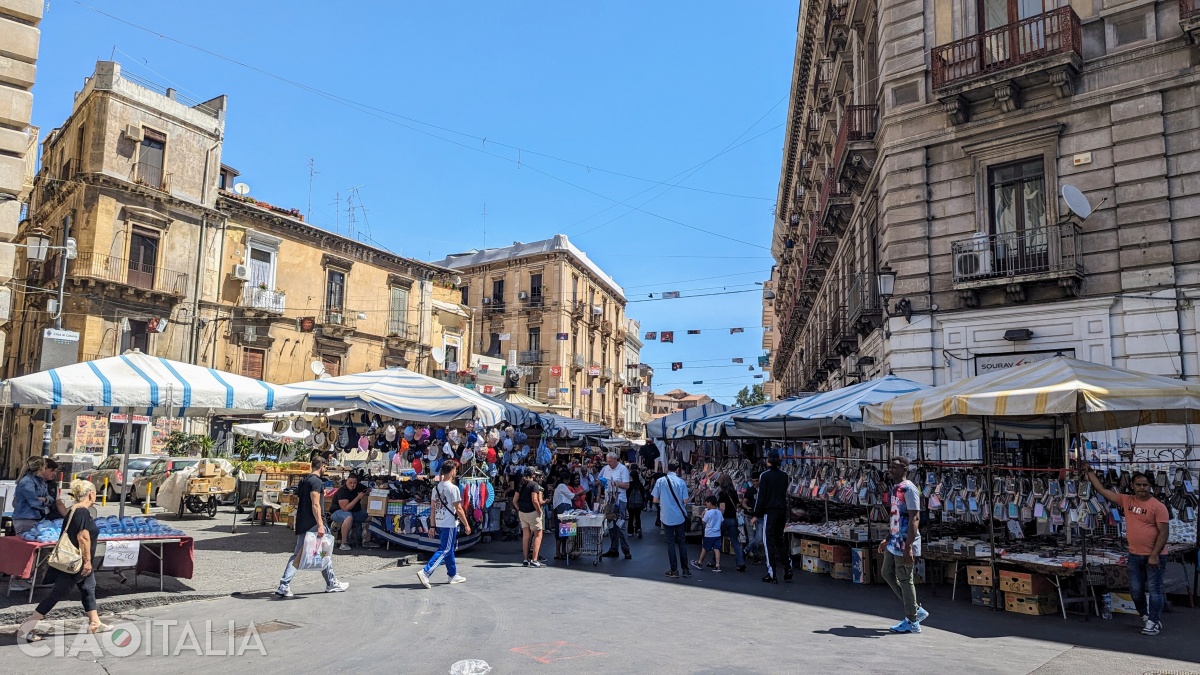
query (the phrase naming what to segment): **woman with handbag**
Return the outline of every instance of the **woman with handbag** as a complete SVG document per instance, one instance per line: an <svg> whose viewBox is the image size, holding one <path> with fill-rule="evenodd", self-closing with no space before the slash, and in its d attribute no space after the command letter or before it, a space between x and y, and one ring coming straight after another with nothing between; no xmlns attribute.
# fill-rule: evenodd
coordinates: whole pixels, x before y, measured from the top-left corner
<svg viewBox="0 0 1200 675"><path fill-rule="evenodd" d="M82 605L89 618L89 632L95 633L111 631L112 627L102 623L98 616L98 608L95 596L96 584L92 562L95 556L99 530L89 510L96 500L96 488L92 482L81 480L71 482L70 493L75 503L64 518L63 531L59 541L50 555L49 562L59 573L50 595L40 602L29 619L20 626L17 632L17 638L32 642L44 639L33 632L37 625L59 602L67 597L73 584L78 588L82 596Z"/></svg>

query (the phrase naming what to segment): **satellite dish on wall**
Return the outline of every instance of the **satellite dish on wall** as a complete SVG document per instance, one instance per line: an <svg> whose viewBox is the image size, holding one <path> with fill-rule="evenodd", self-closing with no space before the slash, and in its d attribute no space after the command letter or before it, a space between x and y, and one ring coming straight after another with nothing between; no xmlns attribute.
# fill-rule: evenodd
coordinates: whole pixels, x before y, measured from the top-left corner
<svg viewBox="0 0 1200 675"><path fill-rule="evenodd" d="M326 374L326 370L324 365L320 360L311 362L310 369L315 375L319 377Z"/></svg>
<svg viewBox="0 0 1200 675"><path fill-rule="evenodd" d="M1092 214L1093 210L1089 202L1083 193L1077 188L1069 184L1064 184L1061 188L1061 194L1069 209L1073 214L1081 220L1085 220Z"/></svg>
<svg viewBox="0 0 1200 675"><path fill-rule="evenodd" d="M461 286L462 282L462 277L459 275L454 275L451 281L454 286Z"/></svg>
<svg viewBox="0 0 1200 675"><path fill-rule="evenodd" d="M442 365L445 361L445 356L446 356L444 348L436 347L431 350L431 355L435 362Z"/></svg>
<svg viewBox="0 0 1200 675"><path fill-rule="evenodd" d="M245 195L249 193L250 189L249 185L243 182L237 182L233 187L234 192L240 195Z"/></svg>

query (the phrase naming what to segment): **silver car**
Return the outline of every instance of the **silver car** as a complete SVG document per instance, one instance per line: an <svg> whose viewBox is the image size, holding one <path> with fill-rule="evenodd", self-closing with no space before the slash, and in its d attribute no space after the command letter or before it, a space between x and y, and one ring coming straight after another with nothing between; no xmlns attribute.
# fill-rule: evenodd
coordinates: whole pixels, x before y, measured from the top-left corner
<svg viewBox="0 0 1200 675"><path fill-rule="evenodd" d="M171 474L201 462L202 458L180 458L159 456L152 461L132 483L131 498L134 504L147 500L156 503L157 493L163 481ZM147 491L152 491L149 495Z"/></svg>
<svg viewBox="0 0 1200 675"><path fill-rule="evenodd" d="M126 492L132 492L132 486L134 481L150 464L159 459L164 455L130 455L127 469L122 466L124 458L122 454L116 454L105 458L98 466L81 476L95 485L98 493L103 494L105 477L108 479L108 500L113 501L119 500L122 484L127 485Z"/></svg>

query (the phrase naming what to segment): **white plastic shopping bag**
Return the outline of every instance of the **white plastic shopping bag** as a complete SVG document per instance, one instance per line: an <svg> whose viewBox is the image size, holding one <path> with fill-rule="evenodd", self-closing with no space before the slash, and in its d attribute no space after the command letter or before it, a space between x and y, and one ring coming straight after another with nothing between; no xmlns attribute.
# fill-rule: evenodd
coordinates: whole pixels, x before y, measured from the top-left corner
<svg viewBox="0 0 1200 675"><path fill-rule="evenodd" d="M310 531L305 534L304 543L300 560L297 569L302 571L309 570L319 571L328 567L332 558L334 546L334 538L329 533L319 539L316 533Z"/></svg>

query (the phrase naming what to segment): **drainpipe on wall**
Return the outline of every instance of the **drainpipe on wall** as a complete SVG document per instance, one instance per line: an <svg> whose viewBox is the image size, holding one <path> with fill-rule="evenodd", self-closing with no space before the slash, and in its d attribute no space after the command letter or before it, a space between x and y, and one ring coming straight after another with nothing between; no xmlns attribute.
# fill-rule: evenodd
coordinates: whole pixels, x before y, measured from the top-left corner
<svg viewBox="0 0 1200 675"><path fill-rule="evenodd" d="M198 242L195 281L193 285L193 297L189 331L189 354L188 363L197 364L198 356L199 332L199 313L202 288L202 276L204 268L204 250L207 236L208 216L206 212L202 217ZM209 186L208 181L210 170L212 152L220 147L222 141L218 140L212 147L206 150L202 181L201 204L202 208L208 209L207 199Z"/></svg>
<svg viewBox="0 0 1200 675"><path fill-rule="evenodd" d="M937 376L938 351L936 345L935 317L934 310L936 306L934 300L932 269L932 213L930 201L929 177L930 173L930 147L925 147L924 159L925 167L925 183L924 187L926 216L926 235L927 258L926 262L927 290L929 317L929 333L931 357L931 386L937 386Z"/></svg>

